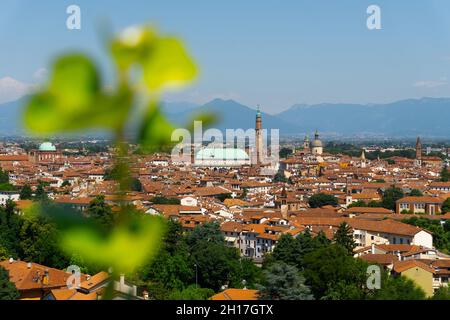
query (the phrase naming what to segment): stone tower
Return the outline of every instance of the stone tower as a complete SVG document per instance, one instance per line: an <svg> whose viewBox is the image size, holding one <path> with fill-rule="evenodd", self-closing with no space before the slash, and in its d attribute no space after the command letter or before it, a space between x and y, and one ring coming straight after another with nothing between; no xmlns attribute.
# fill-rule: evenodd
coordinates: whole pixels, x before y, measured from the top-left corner
<svg viewBox="0 0 450 320"><path fill-rule="evenodd" d="M417 166L421 166L422 164L422 145L420 137L417 137L416 146L416 152L415 163Z"/></svg>
<svg viewBox="0 0 450 320"><path fill-rule="evenodd" d="M262 121L260 109L259 104L257 107L256 120L255 129L256 149L256 156L257 156L256 160L258 165L262 164L263 156L263 149L262 128Z"/></svg>

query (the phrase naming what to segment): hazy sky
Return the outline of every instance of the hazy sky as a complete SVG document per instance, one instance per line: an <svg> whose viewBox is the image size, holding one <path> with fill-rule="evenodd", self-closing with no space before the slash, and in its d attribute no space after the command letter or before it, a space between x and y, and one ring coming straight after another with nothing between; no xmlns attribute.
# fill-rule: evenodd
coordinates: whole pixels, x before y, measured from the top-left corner
<svg viewBox="0 0 450 320"><path fill-rule="evenodd" d="M348 102L355 103L383 103L405 98L450 96L450 1L372 0L336 1L314 0L307 1L291 0L222 0L129 0L125 1L87 0L58 1L44 0L1 0L0 5L0 103L15 98L44 77L53 56L70 49L78 49L89 52L102 64L106 79L110 73L110 65L101 42L100 25L106 20L116 31L130 25L153 22L161 31L181 36L200 66L201 74L197 82L180 93L170 93L166 98L175 101L191 101L202 103L217 97L234 99L251 106L260 104L264 112L276 113L296 103ZM66 7L75 3L81 7L82 29L77 31L66 29ZM372 4L380 5L382 30L368 30L366 26L367 7Z"/></svg>

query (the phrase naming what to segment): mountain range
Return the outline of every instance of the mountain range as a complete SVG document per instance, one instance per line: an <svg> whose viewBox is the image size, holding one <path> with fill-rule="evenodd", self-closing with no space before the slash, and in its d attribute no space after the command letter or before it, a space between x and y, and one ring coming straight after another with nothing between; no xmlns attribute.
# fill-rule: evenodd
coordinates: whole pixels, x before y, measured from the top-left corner
<svg viewBox="0 0 450 320"><path fill-rule="evenodd" d="M427 137L450 137L450 98L423 98L419 99L408 99L386 104L319 104L313 105L297 104L282 112L274 115L262 112L263 129L280 129L280 135L293 135L310 133L316 130L326 135L342 135L347 136L362 135L367 136L406 137L422 136ZM232 100L216 99L202 105L186 102L163 102L163 111L171 121L180 126L185 125L195 115L203 113L213 113L217 115L219 121L213 126L222 130L228 128L235 129L239 128L246 129L254 127L256 110ZM23 98L16 101L0 105L0 135L5 136L19 135L24 132L20 119L21 110L27 98Z"/></svg>

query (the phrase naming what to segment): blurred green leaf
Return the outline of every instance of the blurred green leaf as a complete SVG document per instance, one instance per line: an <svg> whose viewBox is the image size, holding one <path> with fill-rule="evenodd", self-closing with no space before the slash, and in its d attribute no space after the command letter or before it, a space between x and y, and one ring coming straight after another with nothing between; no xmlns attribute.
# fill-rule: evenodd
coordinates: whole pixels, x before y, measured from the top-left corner
<svg viewBox="0 0 450 320"><path fill-rule="evenodd" d="M92 104L100 90L100 80L95 66L88 57L80 54L62 56L56 62L53 67L53 72L49 89L49 93L58 99L57 107L61 108L65 113L76 112L80 109L90 109Z"/></svg>
<svg viewBox="0 0 450 320"><path fill-rule="evenodd" d="M88 263L100 264L105 267L111 267L115 270L126 273L131 273L148 261L157 252L164 230L164 224L160 217L142 216L132 222L124 223L117 226L113 229L109 235L105 237L98 232L90 228L80 226L68 229L61 236L61 246L67 253L71 254L75 252L82 256Z"/></svg>
<svg viewBox="0 0 450 320"><path fill-rule="evenodd" d="M175 38L158 38L150 55L148 55L142 60L143 68L143 75L145 84L150 91L156 91L168 86L179 86L194 79L197 74L197 69L192 59L186 51L181 41Z"/></svg>
<svg viewBox="0 0 450 320"><path fill-rule="evenodd" d="M120 71L121 70L127 70L130 66L143 60L145 56L151 52L154 41L156 37L155 31L149 28L131 27L125 30L116 38L111 42L111 53Z"/></svg>
<svg viewBox="0 0 450 320"><path fill-rule="evenodd" d="M33 96L26 107L24 114L24 121L28 128L38 133L49 133L71 131L89 128L110 128L114 129L122 126L132 105L133 97L132 91L127 86L122 86L114 93L110 95L103 94L100 90L98 76L94 66L87 57L80 55L71 55L62 57L56 61L53 70L53 76L48 89Z"/></svg>
<svg viewBox="0 0 450 320"><path fill-rule="evenodd" d="M174 128L162 113L160 107L155 103L151 103L146 112L147 112L141 126L139 133L139 142L143 151L146 152L151 152L160 150L162 147L172 144L171 137Z"/></svg>

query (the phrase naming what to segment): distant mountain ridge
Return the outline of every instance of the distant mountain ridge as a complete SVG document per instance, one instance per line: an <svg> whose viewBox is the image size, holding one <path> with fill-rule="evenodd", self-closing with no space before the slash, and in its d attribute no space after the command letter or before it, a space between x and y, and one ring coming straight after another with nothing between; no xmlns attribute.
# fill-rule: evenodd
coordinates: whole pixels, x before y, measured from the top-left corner
<svg viewBox="0 0 450 320"><path fill-rule="evenodd" d="M217 116L218 120L214 127L221 130L230 129L244 129L255 128L256 110L232 100L215 99L205 104L190 110L178 113L172 113L170 109L166 109L166 114L171 121L181 126L187 123L191 120L193 115L204 113L213 113ZM279 129L285 134L293 134L298 133L298 128L296 125L282 119L275 115L272 115L262 112L263 128L268 130L273 129Z"/></svg>
<svg viewBox="0 0 450 320"><path fill-rule="evenodd" d="M424 98L420 99L408 99L386 104L329 104L307 105L295 105L278 115L281 119L294 124L308 132L317 129L322 132L346 134L383 134L391 136L413 136L420 135L427 136L446 137L450 136L450 98Z"/></svg>
<svg viewBox="0 0 450 320"><path fill-rule="evenodd" d="M420 99L408 99L386 104L338 104L326 103L313 105L301 104L294 105L285 111L275 115L262 112L263 128L268 129L280 129L280 135L292 135L310 133L317 129L321 133L333 135L382 135L393 137L412 137L416 136L441 137L450 137L450 98L422 98ZM213 126L221 130L228 129L243 129L254 128L256 110L232 100L215 99L202 105L188 102L163 102L163 111L172 122L179 126L184 126L194 115L206 112L214 112L220 120ZM26 101L27 97L0 105L0 136L20 135L24 133L21 121L22 108Z"/></svg>

